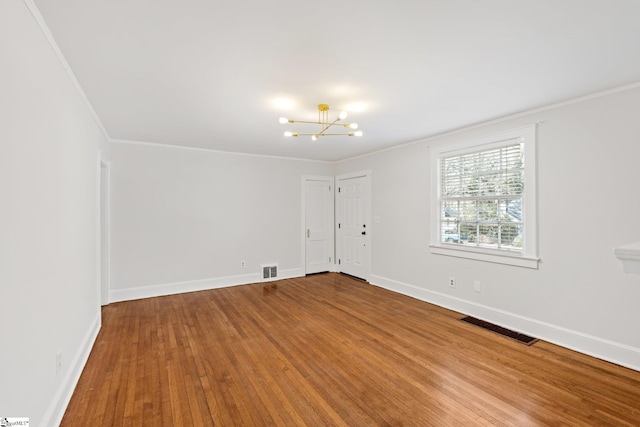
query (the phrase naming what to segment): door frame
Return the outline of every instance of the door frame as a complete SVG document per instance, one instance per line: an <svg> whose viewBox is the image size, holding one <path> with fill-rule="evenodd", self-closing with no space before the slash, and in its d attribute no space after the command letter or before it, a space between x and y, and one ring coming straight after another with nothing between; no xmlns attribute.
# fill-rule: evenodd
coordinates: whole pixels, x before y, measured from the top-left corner
<svg viewBox="0 0 640 427"><path fill-rule="evenodd" d="M109 305L110 279L110 225L111 227L110 208L111 200L110 196L111 166L110 162L102 158L101 152L99 155L98 174L98 269L97 273L99 286L100 306Z"/></svg>
<svg viewBox="0 0 640 427"><path fill-rule="evenodd" d="M331 261L329 271L335 271L335 261L336 257L335 244L335 177L331 176L309 175L303 175L301 181L301 226L300 230L301 242L301 256L302 272L306 275L306 204L307 199L306 192L306 185L307 181L329 181L331 188L331 195L333 198L333 211L331 217L332 222L331 227L333 231L332 242L330 251Z"/></svg>
<svg viewBox="0 0 640 427"><path fill-rule="evenodd" d="M372 170L365 170L361 171L335 176L335 186L339 189L341 181L356 178L365 178L366 182L366 211L365 220L368 225L367 232L368 236L367 245L364 251L364 255L366 264L365 271L365 275L362 279L369 281L371 273L371 251L373 239L372 214ZM335 242L335 260L341 257L341 249L338 237L338 213L341 206L340 193L336 191L335 196L334 242ZM337 272L341 272L340 265L336 263L335 266Z"/></svg>

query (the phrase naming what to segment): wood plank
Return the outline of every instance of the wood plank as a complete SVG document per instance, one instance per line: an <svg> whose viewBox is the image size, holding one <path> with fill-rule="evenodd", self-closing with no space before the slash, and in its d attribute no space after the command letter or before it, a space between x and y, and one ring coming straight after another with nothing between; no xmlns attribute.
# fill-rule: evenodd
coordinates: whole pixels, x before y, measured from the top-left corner
<svg viewBox="0 0 640 427"><path fill-rule="evenodd" d="M62 426L183 425L195 426L236 425L323 425L350 426L385 425L448 426L471 425L557 425L640 426L640 373L544 342L527 346L457 320L463 315L337 274L331 273L301 278L112 304L103 308L103 326L64 417Z"/></svg>

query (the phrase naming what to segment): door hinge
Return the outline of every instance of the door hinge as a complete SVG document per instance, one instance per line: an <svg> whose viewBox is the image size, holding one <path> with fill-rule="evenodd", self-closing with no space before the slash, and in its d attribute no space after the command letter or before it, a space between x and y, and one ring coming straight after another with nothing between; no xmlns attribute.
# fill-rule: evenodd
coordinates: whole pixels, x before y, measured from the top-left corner
<svg viewBox="0 0 640 427"><path fill-rule="evenodd" d="M339 259L339 264L341 264L341 259Z"/></svg>
<svg viewBox="0 0 640 427"><path fill-rule="evenodd" d="M331 263L331 257L329 257L329 263Z"/></svg>
<svg viewBox="0 0 640 427"><path fill-rule="evenodd" d="M338 226L339 230L341 228L341 224L339 222Z"/></svg>
<svg viewBox="0 0 640 427"><path fill-rule="evenodd" d="M331 185L329 185L329 191L331 191Z"/></svg>
<svg viewBox="0 0 640 427"><path fill-rule="evenodd" d="M340 194L341 191L341 187L340 186L338 190Z"/></svg>

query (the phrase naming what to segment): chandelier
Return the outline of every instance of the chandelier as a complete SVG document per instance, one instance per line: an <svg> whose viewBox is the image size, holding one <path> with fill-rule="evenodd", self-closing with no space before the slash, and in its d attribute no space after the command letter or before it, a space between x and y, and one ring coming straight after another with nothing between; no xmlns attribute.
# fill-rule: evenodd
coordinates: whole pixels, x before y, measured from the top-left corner
<svg viewBox="0 0 640 427"><path fill-rule="evenodd" d="M318 121L309 121L295 120L282 117L278 120L281 124L294 123L302 123L319 125L319 131L312 133L301 133L288 131L284 132L284 137L310 136L314 141L323 136L355 136L359 137L363 135L362 130L356 130L358 127L357 123L345 123L339 122L347 117L347 113L344 111L340 112L336 119L332 121L329 121L329 104L318 104ZM328 133L329 130L335 130L331 127L344 127L352 130L345 133Z"/></svg>

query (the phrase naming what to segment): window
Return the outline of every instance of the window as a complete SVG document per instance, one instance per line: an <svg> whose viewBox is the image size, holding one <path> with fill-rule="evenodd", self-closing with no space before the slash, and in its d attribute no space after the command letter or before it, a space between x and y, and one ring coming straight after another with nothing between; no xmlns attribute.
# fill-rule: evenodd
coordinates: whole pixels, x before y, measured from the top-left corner
<svg viewBox="0 0 640 427"><path fill-rule="evenodd" d="M451 146L432 147L433 197L434 221L432 225L432 253L441 254L533 268L537 268L535 173L535 125Z"/></svg>

